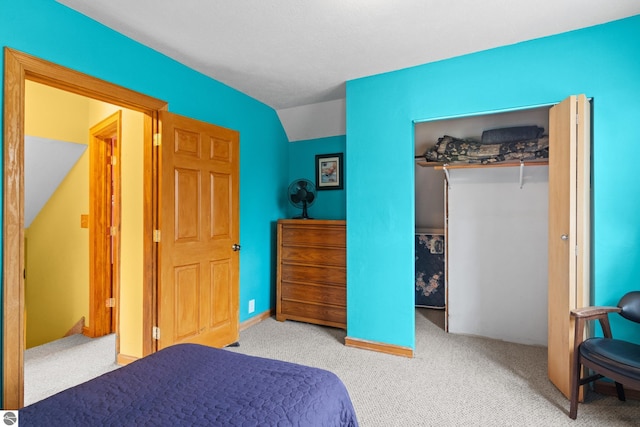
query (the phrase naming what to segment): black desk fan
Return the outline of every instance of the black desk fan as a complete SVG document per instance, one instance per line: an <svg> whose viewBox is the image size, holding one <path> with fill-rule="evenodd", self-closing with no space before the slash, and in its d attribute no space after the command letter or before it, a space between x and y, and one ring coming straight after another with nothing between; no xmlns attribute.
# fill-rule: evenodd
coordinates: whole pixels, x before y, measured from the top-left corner
<svg viewBox="0 0 640 427"><path fill-rule="evenodd" d="M288 197L290 202L294 207L303 209L300 216L294 217L294 219L311 219L308 215L307 208L312 205L316 198L316 189L314 184L310 181L306 179L295 179L290 185L288 189Z"/></svg>

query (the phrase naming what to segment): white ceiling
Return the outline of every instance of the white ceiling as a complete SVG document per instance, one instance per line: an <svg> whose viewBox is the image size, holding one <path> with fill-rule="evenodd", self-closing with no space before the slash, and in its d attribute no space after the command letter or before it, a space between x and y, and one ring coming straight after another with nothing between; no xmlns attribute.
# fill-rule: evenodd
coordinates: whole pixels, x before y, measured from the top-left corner
<svg viewBox="0 0 640 427"><path fill-rule="evenodd" d="M262 0L57 0L62 3L184 64L266 103L277 110L344 98L344 81L390 71L563 32L640 14L640 1L634 0Z"/></svg>

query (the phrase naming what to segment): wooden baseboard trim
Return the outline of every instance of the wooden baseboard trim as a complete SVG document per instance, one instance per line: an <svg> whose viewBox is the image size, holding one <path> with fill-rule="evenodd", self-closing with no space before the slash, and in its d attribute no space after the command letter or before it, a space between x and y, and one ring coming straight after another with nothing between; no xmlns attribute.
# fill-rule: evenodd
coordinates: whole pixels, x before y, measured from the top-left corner
<svg viewBox="0 0 640 427"><path fill-rule="evenodd" d="M121 366L123 366L131 363L139 359L138 357L120 354L118 354L116 358L116 363Z"/></svg>
<svg viewBox="0 0 640 427"><path fill-rule="evenodd" d="M345 346L346 346L375 351L398 356L413 358L413 349L406 347L370 341L349 337L345 337Z"/></svg>
<svg viewBox="0 0 640 427"><path fill-rule="evenodd" d="M85 318L84 315L63 337L67 337L72 335L81 334L84 332L85 326Z"/></svg>
<svg viewBox="0 0 640 427"><path fill-rule="evenodd" d="M594 391L600 394L617 397L617 394L614 382L596 381L594 384ZM625 396L626 399L636 400L640 400L640 390L633 389L628 387L629 386L624 386Z"/></svg>
<svg viewBox="0 0 640 427"><path fill-rule="evenodd" d="M239 324L239 331L242 331L261 322L266 319L275 315L275 310L268 310L255 316Z"/></svg>

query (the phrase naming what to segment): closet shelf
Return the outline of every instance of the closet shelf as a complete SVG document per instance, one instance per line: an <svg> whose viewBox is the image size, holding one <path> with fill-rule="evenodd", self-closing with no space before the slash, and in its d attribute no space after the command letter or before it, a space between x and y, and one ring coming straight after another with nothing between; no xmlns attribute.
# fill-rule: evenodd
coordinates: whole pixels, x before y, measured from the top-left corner
<svg viewBox="0 0 640 427"><path fill-rule="evenodd" d="M540 159L538 160L530 160L521 162L519 161L509 161L486 164L471 164L457 163L449 164L438 162L417 161L416 164L422 167L432 167L436 170L443 170L446 164L446 169L461 169L482 168L505 167L516 167L522 164L526 166L541 166L548 165L549 163L548 159Z"/></svg>

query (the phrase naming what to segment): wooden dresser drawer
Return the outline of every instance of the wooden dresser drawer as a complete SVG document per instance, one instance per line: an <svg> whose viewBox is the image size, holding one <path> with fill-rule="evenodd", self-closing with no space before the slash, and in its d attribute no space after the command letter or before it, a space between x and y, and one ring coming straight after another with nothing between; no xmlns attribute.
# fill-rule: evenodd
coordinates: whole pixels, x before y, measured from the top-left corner
<svg viewBox="0 0 640 427"><path fill-rule="evenodd" d="M290 283L283 281L281 285L281 299L284 301L299 301L313 303L346 307L346 289L344 286L322 285L309 285L297 283Z"/></svg>
<svg viewBox="0 0 640 427"><path fill-rule="evenodd" d="M289 263L315 264L319 266L328 265L346 267L346 256L345 249L323 248L315 248L311 250L308 248L297 246L283 246L281 249L281 256L282 262Z"/></svg>
<svg viewBox="0 0 640 427"><path fill-rule="evenodd" d="M282 241L283 245L294 244L304 246L329 246L346 247L346 235L344 227L326 226L328 227L312 226L291 226L282 229Z"/></svg>
<svg viewBox="0 0 640 427"><path fill-rule="evenodd" d="M346 268L342 267L333 267L309 265L289 264L283 261L281 268L281 278L282 282L292 282L315 283L341 285L345 288L346 280Z"/></svg>
<svg viewBox="0 0 640 427"><path fill-rule="evenodd" d="M282 301L282 311L285 315L283 320L288 318L298 320L315 323L345 328L346 324L346 312L344 307L337 307L325 305L320 305L288 301Z"/></svg>

